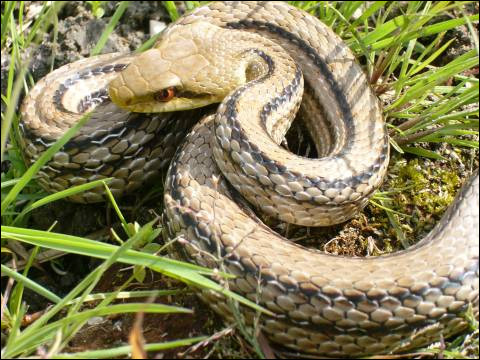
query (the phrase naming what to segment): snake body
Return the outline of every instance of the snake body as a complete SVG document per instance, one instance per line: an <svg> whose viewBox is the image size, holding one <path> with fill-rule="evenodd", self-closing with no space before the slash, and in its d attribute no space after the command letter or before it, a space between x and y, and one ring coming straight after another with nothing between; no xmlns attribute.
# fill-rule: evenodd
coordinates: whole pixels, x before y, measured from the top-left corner
<svg viewBox="0 0 480 360"><path fill-rule="evenodd" d="M477 171L467 182L438 225L415 246L395 254L373 258L336 257L291 243L264 225L240 196L248 200L255 209L283 221L312 226L329 225L345 221L361 210L384 177L388 161L388 138L378 102L350 51L332 31L313 16L280 2L214 2L183 17L169 27L154 48L138 56L109 55L62 68L33 89L23 106L25 148L31 158L42 150L32 135L40 135L41 143L56 137L42 127L57 120L42 121L39 106L53 98L54 110L68 113L66 125L58 124L58 134L71 125L99 94L106 97L106 85L111 99L124 110L109 108L112 113L97 135L102 107L115 107L108 103L95 108L99 115L48 167L49 190L75 183L71 177L85 178L84 171L94 172L90 176L120 176L118 192L126 190L133 173L143 182L142 167L131 166L137 158L128 159L119 172L114 166L123 156L110 159L127 130L131 144L137 144L144 166L153 162L156 173L166 162L158 157L164 147L157 136L178 128L178 120L156 127L160 121L127 112L165 112L192 108L220 101L217 112L201 120L188 135L171 162L165 185L166 226L181 255L202 265L221 268L238 276L224 285L269 309L275 315L259 317L259 326L271 340L298 352L341 357L405 350L454 333L466 327L465 312L470 304L478 318L478 260L479 196ZM279 146L299 106L307 119L320 159L309 159L292 154ZM232 318L231 308L221 295L202 290L202 297L220 314ZM87 95L75 98L64 89L83 83L96 72L101 79ZM75 157L83 153L100 162L85 166ZM242 308L247 321L252 324L255 313ZM80 144L93 144L102 150L80 149ZM81 201L99 200L102 195L96 193L90 198L73 199ZM118 122L113 114L122 114Z"/></svg>
<svg viewBox="0 0 480 360"><path fill-rule="evenodd" d="M92 110L90 121L37 173L37 181L47 191L52 193L99 179L114 178L109 184L113 194L119 196L137 189L144 183L158 179L162 171L168 167L171 158L187 132L195 121L195 116L190 112L174 116L165 113L153 114L136 114L122 110L109 101L106 87L111 80L133 60L134 56L115 53L97 56L66 65L52 72L38 82L26 97L22 105L20 127L22 135L20 144L27 164L31 164L88 111ZM104 191L101 186L69 197L71 201L83 203L94 203L105 199Z"/></svg>

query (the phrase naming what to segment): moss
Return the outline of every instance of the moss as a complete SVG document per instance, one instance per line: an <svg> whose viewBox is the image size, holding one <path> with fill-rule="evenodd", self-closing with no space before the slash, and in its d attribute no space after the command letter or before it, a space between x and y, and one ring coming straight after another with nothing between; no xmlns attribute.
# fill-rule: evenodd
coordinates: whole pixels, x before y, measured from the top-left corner
<svg viewBox="0 0 480 360"><path fill-rule="evenodd" d="M452 203L457 192L462 183L459 173L458 164L451 164L447 162L433 161L423 158L416 158L408 159L397 156L392 161L389 171L389 177L382 189L391 200L385 205L398 213L405 214L405 216L395 214L391 220L387 215L382 216L380 210L374 210L385 227L384 231L395 238L404 236L407 243L412 244L422 238L438 222L448 206ZM393 245L392 250L401 248L402 244L397 242L397 246ZM397 232L392 225L392 221L398 222ZM400 230L403 234L399 235Z"/></svg>
<svg viewBox="0 0 480 360"><path fill-rule="evenodd" d="M411 190L402 194L408 198L403 198L403 202L411 198L411 202L404 205L413 205L430 214L441 214L449 204L453 201L454 195L460 183L460 179L454 170L444 169L437 166L428 167L424 167L419 164L419 159L413 159L404 167L399 170L398 186L408 186Z"/></svg>

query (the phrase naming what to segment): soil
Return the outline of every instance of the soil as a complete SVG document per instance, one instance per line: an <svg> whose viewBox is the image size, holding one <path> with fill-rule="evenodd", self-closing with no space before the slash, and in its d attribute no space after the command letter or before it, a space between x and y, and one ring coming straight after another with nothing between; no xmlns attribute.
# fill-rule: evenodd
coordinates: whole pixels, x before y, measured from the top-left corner
<svg viewBox="0 0 480 360"><path fill-rule="evenodd" d="M146 343L157 343L212 334L222 329L222 324L220 319L213 315L208 306L198 300L195 294L181 283L171 279L165 278L155 273L151 273L146 276L147 280L142 283L135 283L129 286L129 291L140 290L163 289L184 289L185 293L156 298L155 302L168 305L185 307L192 310L193 314L146 314L142 323L142 334ZM104 349L128 344L130 335L137 315L133 314L121 315L110 317L95 318L80 330L64 351L69 352L76 352L97 349ZM122 271L122 265L114 265L102 278L101 282L96 287L95 292L111 292L126 282L132 271ZM149 354L148 358L183 358L183 353L188 352L188 347L181 347L159 353ZM209 348L201 347L201 351L190 353L188 358L202 358L204 354ZM152 299L141 299L135 299L135 302L148 302Z"/></svg>

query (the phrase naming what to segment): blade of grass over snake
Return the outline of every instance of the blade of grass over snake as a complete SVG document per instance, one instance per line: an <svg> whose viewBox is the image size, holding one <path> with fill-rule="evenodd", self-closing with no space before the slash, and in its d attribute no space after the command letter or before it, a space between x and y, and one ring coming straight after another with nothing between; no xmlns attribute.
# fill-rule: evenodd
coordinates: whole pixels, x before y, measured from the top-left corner
<svg viewBox="0 0 480 360"><path fill-rule="evenodd" d="M17 224L21 220L23 216L35 209L58 200L63 199L68 197L85 191L99 186L105 186L106 182L107 183L114 178L105 178L107 179L96 180L89 183L74 186L65 190L60 191L56 193L45 196L24 208L19 216L14 220L13 224Z"/></svg>
<svg viewBox="0 0 480 360"><path fill-rule="evenodd" d="M268 313L269 312L252 302L222 287L215 282L204 277L204 275L211 275L229 277L233 275L219 273L213 270L183 262L133 250L128 250L118 258L118 261L129 264L146 266L154 270L169 276L180 280L188 284L211 289L232 297L238 301L257 310ZM31 244L88 256L106 259L118 248L117 246L74 236L36 230L18 228L6 226L2 226L2 238L11 239L26 242Z"/></svg>
<svg viewBox="0 0 480 360"><path fill-rule="evenodd" d="M16 198L21 191L26 185L49 159L65 145L77 132L90 118L89 114L86 114L60 138L40 156L36 162L31 166L28 169L21 178L19 182L11 189L1 204L1 212L4 212Z"/></svg>

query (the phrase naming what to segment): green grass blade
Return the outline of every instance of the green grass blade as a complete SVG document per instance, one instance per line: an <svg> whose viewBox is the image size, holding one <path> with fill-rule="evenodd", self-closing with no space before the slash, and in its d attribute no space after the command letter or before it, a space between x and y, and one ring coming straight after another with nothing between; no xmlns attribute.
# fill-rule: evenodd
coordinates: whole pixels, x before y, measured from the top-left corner
<svg viewBox="0 0 480 360"><path fill-rule="evenodd" d="M35 350L39 345L54 337L56 332L64 326L79 322L84 322L93 317L104 316L109 316L117 314L134 313L141 311L147 313L167 314L170 313L182 313L191 314L192 310L180 307L166 305L153 303L126 303L100 307L79 312L48 324L40 328L21 343L23 348L15 347L11 350L11 354L15 356ZM24 337L24 334L18 335Z"/></svg>
<svg viewBox="0 0 480 360"><path fill-rule="evenodd" d="M433 35L438 33L447 31L454 28L464 25L469 21L479 21L479 14L468 16L464 18L454 19L445 21L435 24L427 26L421 29L419 33L416 37L425 37Z"/></svg>
<svg viewBox="0 0 480 360"><path fill-rule="evenodd" d="M447 42L431 55L424 61L422 62L417 66L413 68L409 74L411 76L416 74L422 70L430 64L441 54L447 49L454 40L455 39L451 39L451 40Z"/></svg>
<svg viewBox="0 0 480 360"><path fill-rule="evenodd" d="M5 45L7 38L7 30L9 29L13 16L12 18L13 11L17 2L15 1L9 1L4 3L5 8L3 10L1 20L1 48L3 49Z"/></svg>
<svg viewBox="0 0 480 360"><path fill-rule="evenodd" d="M54 359L98 359L120 357L131 354L132 350L132 346L128 345L110 349L87 351L75 353L63 353L51 356ZM199 337L194 337L186 339L172 341L160 343L145 344L143 347L145 351L161 351L183 346L188 346L205 340L209 337L203 336Z"/></svg>
<svg viewBox="0 0 480 360"><path fill-rule="evenodd" d="M371 45L371 50L379 50L390 46L396 42L403 43L411 40L417 38L425 37L429 36L452 29L461 25L465 23L467 19L455 19L432 25L431 26L421 27L419 29L415 29L409 33L402 36L401 41L399 41L399 38L395 36L390 37L377 41ZM474 21L478 20L478 15L474 15L468 18L469 19Z"/></svg>
<svg viewBox="0 0 480 360"><path fill-rule="evenodd" d="M114 197L109 188L106 184L104 184L104 188L106 192L107 196L115 211L122 224L123 227L128 236L130 237L134 235L130 230L128 226L128 224L119 207Z"/></svg>
<svg viewBox="0 0 480 360"><path fill-rule="evenodd" d="M12 310L12 313L17 313L21 307L24 290L25 286L24 286L23 282L18 282L14 289L13 289L9 305ZM39 252L39 247L34 247L30 253L22 275L26 278L30 269Z"/></svg>
<svg viewBox="0 0 480 360"><path fill-rule="evenodd" d="M417 147L412 147L404 146L402 148L404 152L413 154L418 156L430 158L437 160L444 160L446 159L442 156L433 151Z"/></svg>
<svg viewBox="0 0 480 360"><path fill-rule="evenodd" d="M14 49L14 53L12 57L12 62L9 74L9 82L7 90L7 94L6 105L7 107L6 112L2 118L0 140L1 161L5 160L4 159L4 152L6 147L7 141L8 136L10 132L11 125L14 121L15 117L16 103L17 105L22 89L23 83L27 70L27 66L21 67L21 68L14 83L13 88L10 87L10 77L11 75L13 80L13 69L15 62L15 55L16 51Z"/></svg>
<svg viewBox="0 0 480 360"><path fill-rule="evenodd" d="M120 19L129 5L129 1L121 1L118 7L102 34L96 45L92 50L90 54L92 56L100 54L101 51L105 45L109 37L118 23Z"/></svg>
<svg viewBox="0 0 480 360"><path fill-rule="evenodd" d="M22 211L20 216L15 220L13 224L15 224L20 221L22 217L31 211L35 209L55 201L69 197L74 195L91 189L97 187L102 186L114 178L107 178L93 181L85 184L74 186L65 190L52 194L48 195L33 203L25 207Z"/></svg>
<svg viewBox="0 0 480 360"><path fill-rule="evenodd" d="M200 6L200 1L185 1L186 8L189 12L190 11L194 9L199 6Z"/></svg>
<svg viewBox="0 0 480 360"><path fill-rule="evenodd" d="M19 178L15 178L15 179L8 180L6 181L2 181L0 187L2 189L6 188L11 187L18 183L20 180Z"/></svg>
<svg viewBox="0 0 480 360"><path fill-rule="evenodd" d="M1 265L1 272L6 275L12 278L21 283L26 287L34 291L38 294L46 298L54 303L58 303L62 299L47 289L38 284L27 277L13 270L2 264Z"/></svg>
<svg viewBox="0 0 480 360"><path fill-rule="evenodd" d="M178 19L179 18L179 14L174 1L164 1L163 3L171 19L171 21L174 21Z"/></svg>
<svg viewBox="0 0 480 360"><path fill-rule="evenodd" d="M366 46L371 46L375 43L387 36L393 32L405 26L407 22L407 17L402 15L395 18L385 23L378 27L373 31L363 38L363 44Z"/></svg>
<svg viewBox="0 0 480 360"><path fill-rule="evenodd" d="M361 24L366 20L372 15L375 14L378 10L383 8L387 2L388 1L375 1L371 3L371 4L362 14L361 16L352 23L352 26L357 26Z"/></svg>
<svg viewBox="0 0 480 360"><path fill-rule="evenodd" d="M385 110L389 111L404 104L414 99L417 99L422 96L426 96L433 87L448 79L455 74L466 70L478 65L478 56L471 57L475 54L472 51L464 55L461 62L455 60L442 68L423 74L419 78L414 81L413 79L408 82L414 82L414 85L405 92L402 96Z"/></svg>
<svg viewBox="0 0 480 360"><path fill-rule="evenodd" d="M66 144L78 131L90 118L90 114L86 114L71 128L59 139L39 157L37 161L31 166L28 169L21 178L19 182L11 189L1 204L1 212L3 213L17 197L20 192L48 160Z"/></svg>
<svg viewBox="0 0 480 360"><path fill-rule="evenodd" d="M96 293L87 295L83 300L80 298L75 299L66 304L66 305L80 302L80 301L84 303L94 301L107 299L109 297L113 295L115 300L122 299L145 298L151 297L154 298L163 296L176 295L186 291L183 289L171 289L167 290L153 290L131 291L127 291L100 293Z"/></svg>
<svg viewBox="0 0 480 360"><path fill-rule="evenodd" d="M6 226L2 226L1 237L7 239L14 239L43 247L49 248L76 254L105 259L109 257L119 246L75 236L37 230ZM213 270L208 269L195 265L172 259L165 258L146 253L133 250L128 250L120 257L119 261L129 264L134 265L148 266L154 269L164 270L167 275L181 274L184 272L190 273L196 271L206 274L214 275Z"/></svg>
<svg viewBox="0 0 480 360"><path fill-rule="evenodd" d="M52 14L57 14L65 4L65 1L56 1L51 3L44 2L43 6L39 15L36 19L32 26L29 30L24 46L27 47L37 38L37 39L46 31L47 27L51 24L52 20Z"/></svg>
<svg viewBox="0 0 480 360"><path fill-rule="evenodd" d="M212 289L232 298L256 310L271 314L271 312L244 298L230 291L213 281L206 278L202 275L215 274L216 276L233 277L232 275L216 272L212 270L195 265L146 253L133 250L128 250L118 258L118 261L133 265L139 265L148 267L155 271L159 272L182 281L187 284L199 287ZM109 257L118 247L114 245L98 242L92 240L69 235L59 234L37 230L17 228L8 226L2 226L1 237L7 239L12 239L29 243L35 245L72 253L105 259Z"/></svg>

